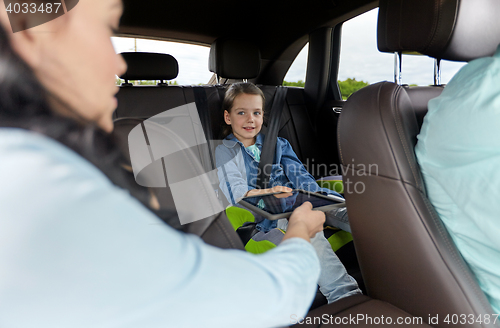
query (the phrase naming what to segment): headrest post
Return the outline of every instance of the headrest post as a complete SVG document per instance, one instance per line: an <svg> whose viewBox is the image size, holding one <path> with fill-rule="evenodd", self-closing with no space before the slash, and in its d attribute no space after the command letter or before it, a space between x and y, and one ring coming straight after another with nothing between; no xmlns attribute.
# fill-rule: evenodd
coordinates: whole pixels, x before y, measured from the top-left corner
<svg viewBox="0 0 500 328"><path fill-rule="evenodd" d="M243 79L243 82L246 83L248 82L248 79Z"/></svg>
<svg viewBox="0 0 500 328"><path fill-rule="evenodd" d="M434 61L434 85L441 85L441 68L440 64L441 60L436 58Z"/></svg>
<svg viewBox="0 0 500 328"><path fill-rule="evenodd" d="M402 83L402 52L395 52L394 69L394 81L396 84L401 85Z"/></svg>
<svg viewBox="0 0 500 328"><path fill-rule="evenodd" d="M216 82L219 86L220 82L220 78L218 74L216 74Z"/></svg>

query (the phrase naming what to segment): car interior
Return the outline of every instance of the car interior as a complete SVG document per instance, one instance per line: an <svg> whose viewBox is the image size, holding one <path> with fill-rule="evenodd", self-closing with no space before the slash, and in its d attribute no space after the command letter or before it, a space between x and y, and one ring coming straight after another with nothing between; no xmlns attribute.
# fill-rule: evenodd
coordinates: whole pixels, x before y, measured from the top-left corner
<svg viewBox="0 0 500 328"><path fill-rule="evenodd" d="M250 81L261 87L266 99L263 131L265 135L278 88L288 89L279 121L279 136L287 139L301 161L329 165L376 165L377 171L363 174L354 170L346 170L343 179L366 186L364 193L344 192L354 242L338 254L349 272L359 283L365 294L345 298L329 305L319 292L308 315L312 317L326 315L341 319L359 315L391 317L394 326L426 325L444 327L449 324L428 322L430 317L467 313L477 315L494 313L469 268L462 258L426 195L425 187L414 153L418 133L427 109L427 102L441 93L443 85L412 87L386 81L369 85L353 94L347 101L342 100L338 82L342 25L345 21L379 6L377 37L379 51L396 53L395 58L400 59L401 53L415 51L433 58L466 61L492 54L500 40L498 36L478 38L487 24L499 25L498 21L483 21L478 26L476 10L490 7L500 11L500 3L494 0L344 0L296 2L254 0L250 3L235 3L196 1L172 2L153 0L124 0L124 12L118 36L139 37L204 45L210 48L208 68L214 74L213 85L169 85L179 74L178 61L171 55L134 52L123 53L128 68L118 94L118 107L114 113L115 127L114 132L133 168L135 155L139 151L154 153L154 139L170 144L181 145L179 133L154 132L154 124L179 122L182 109L194 116L202 131L196 141L150 157L149 162L142 164L143 171L134 173L138 182L150 188L159 201L161 209L168 211L192 211L190 189L179 195L176 185L195 176L197 189L210 195L208 203L195 206L204 219L188 223L166 221L174 228L200 236L207 243L218 247L245 250L240 234L234 231L223 209L229 204L218 191L214 150L224 136L221 104L227 86L236 81ZM309 47L305 87L282 87L285 75L296 56L307 42ZM130 147L131 136L138 133L145 150ZM133 85L133 80L160 80L157 85ZM297 326L329 327L330 323L315 322ZM478 322L467 327L493 327L493 323ZM315 178L322 178L321 172L312 172ZM396 324L400 316L410 320ZM341 320L336 323L340 326L351 325ZM423 323L410 319L423 318ZM292 19L301 24L289 24Z"/></svg>

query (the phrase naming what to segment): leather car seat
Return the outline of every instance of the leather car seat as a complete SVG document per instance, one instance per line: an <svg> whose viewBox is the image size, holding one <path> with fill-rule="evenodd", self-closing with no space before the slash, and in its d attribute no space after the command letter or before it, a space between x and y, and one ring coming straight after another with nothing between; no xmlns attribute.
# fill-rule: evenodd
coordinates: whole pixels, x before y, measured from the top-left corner
<svg viewBox="0 0 500 328"><path fill-rule="evenodd" d="M163 121L176 120L175 114L167 117L170 110L176 110L180 107L187 105L183 87L161 85L155 86L137 86L127 85L122 86L118 95L119 103L116 115L121 118L116 119L113 134L117 138L125 156L129 163L125 165L131 165L131 150L129 146L130 133L138 126L142 125L147 134L144 145L151 149L153 140L160 140L166 144L181 144L183 140L170 131L168 126L164 127L153 122L148 123L150 116L164 115ZM177 217L170 215L164 218L167 224L179 230L198 235L207 243L222 248L244 249L240 239L233 229L224 211L187 224L181 225ZM169 55L142 53L130 53L124 56L129 68L122 78L136 80L172 80L178 75L178 65L176 59ZM212 181L202 174L206 171L201 162L196 147L181 147L183 151L177 151L170 162L174 167L174 177L194 177L198 179L197 192L202 191L209 197L209 205L218 205L218 199L213 195ZM145 183L157 198L160 206L160 213L175 213L177 209L175 204L171 186L176 181L168 180L166 176L161 175L161 179L157 179L157 174L153 174L151 184ZM183 209L199 209L201 203L199 199ZM158 160L145 167L143 171L147 173L149 167L153 172ZM198 145L199 148L208 147L206 143ZM170 170L163 171L154 173L165 173ZM162 158L163 164L168 159ZM192 206L195 202L199 206ZM140 174L136 177L141 180Z"/></svg>
<svg viewBox="0 0 500 328"><path fill-rule="evenodd" d="M481 315L494 313L471 271L462 258L428 198L414 151L423 117L427 110L427 101L441 94L441 87L420 87L410 88L387 82L381 82L361 89L349 98L340 117L338 137L341 160L346 173L344 177L345 195L358 258L365 283L370 297L390 303L414 315L426 318L438 315L440 319L436 327L448 327L443 320L446 316L466 314ZM500 41L499 24L500 1L491 0L380 0L378 27L378 49L385 52L415 51L440 59L465 61L492 54ZM477 322L467 327L488 327L493 325ZM477 12L487 12L495 14L481 15Z"/></svg>

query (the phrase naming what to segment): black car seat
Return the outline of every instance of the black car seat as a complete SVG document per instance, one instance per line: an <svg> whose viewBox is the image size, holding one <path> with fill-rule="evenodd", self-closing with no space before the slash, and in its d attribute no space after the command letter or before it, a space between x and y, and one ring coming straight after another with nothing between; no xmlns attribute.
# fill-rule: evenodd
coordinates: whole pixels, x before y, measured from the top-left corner
<svg viewBox="0 0 500 328"><path fill-rule="evenodd" d="M113 134L119 139L119 143L131 166L133 162L131 158L130 138L133 131L140 133L140 138L144 138L143 146L146 154L152 149L154 140L158 140L165 145L181 145L185 140L161 125L177 118L168 114L173 110L177 110L185 106L188 110L192 103L188 103L184 88L179 86L173 86L163 83L151 86L134 86L125 82L117 95L118 101L118 107L115 113L116 119ZM179 199L175 203L172 191L172 185L182 179L197 178L196 187L191 193L195 194L200 192L208 197L209 207L216 206L219 202L214 195L213 182L204 175L207 171L202 162L201 154L209 152L207 143L203 143L195 147L179 147L179 151L156 161L150 160L150 164L145 167L136 177L137 181L150 188L159 201L160 213L178 212ZM181 225L178 218L174 217L166 223L177 229L200 236L207 243L223 248L230 248L243 249L241 241L234 231L223 210L221 212L187 224ZM174 79L178 73L178 63L171 55L143 53L129 53L124 56L128 66L128 71L121 77L127 80L167 80ZM201 200L182 205L184 209L195 211L200 209ZM161 169L148 176L141 173L153 172L157 167ZM181 203L191 195L187 195ZM173 172L169 177L168 171ZM157 115L164 115L163 119ZM155 116L155 120L150 119Z"/></svg>
<svg viewBox="0 0 500 328"><path fill-rule="evenodd" d="M361 89L349 98L340 117L338 136L341 160L345 169L344 181L352 186L345 195L358 258L369 296L388 302L416 316L426 317L439 315L438 327L448 327L443 320L446 316L469 314L476 316L494 313L469 268L462 258L426 195L425 187L414 152L423 117L427 111L427 102L441 93L441 87L420 87L410 88L387 82L381 82ZM378 50L389 52L416 51L436 58L465 61L492 54L500 40L500 34L487 31L498 31L500 2L495 0L380 0L378 27ZM493 325L478 321L468 327L488 327ZM477 12L492 12L497 14L485 16Z"/></svg>

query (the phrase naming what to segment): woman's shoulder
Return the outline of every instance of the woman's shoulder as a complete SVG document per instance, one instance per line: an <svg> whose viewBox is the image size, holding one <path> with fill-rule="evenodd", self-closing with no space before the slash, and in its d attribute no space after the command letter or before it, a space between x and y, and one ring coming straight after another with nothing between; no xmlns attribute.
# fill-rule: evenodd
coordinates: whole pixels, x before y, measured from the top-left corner
<svg viewBox="0 0 500 328"><path fill-rule="evenodd" d="M20 129L0 128L0 180L2 184L0 188L0 208L6 211L7 216L21 216L33 219L60 220L65 217L86 216L84 215L101 217L106 209L113 208L116 213L128 207L128 212L140 211L138 203L128 192L116 186L96 167L71 149L48 137L32 132Z"/></svg>
<svg viewBox="0 0 500 328"><path fill-rule="evenodd" d="M11 157L24 154L34 154L39 153L48 156L54 156L61 155L66 153L65 149L66 147L54 140L44 135L31 131L19 128L0 128L0 151L3 157Z"/></svg>
<svg viewBox="0 0 500 328"><path fill-rule="evenodd" d="M94 197L99 194L106 195L111 191L116 191L120 193L126 192L115 186L99 169L75 152L57 141L37 133L20 129L0 128L0 180L3 184L0 188L0 199L12 199L17 206L27 201L32 202L35 197L39 205L42 198L46 204L72 204L86 197Z"/></svg>
<svg viewBox="0 0 500 328"><path fill-rule="evenodd" d="M22 129L14 128L0 128L0 156L2 160L0 163L0 175L8 174L5 170L30 175L34 172L43 176L52 172L57 169L60 173L64 167L67 174L70 167L81 176L89 175L104 177L106 176L92 164L75 152L57 141L38 133Z"/></svg>

